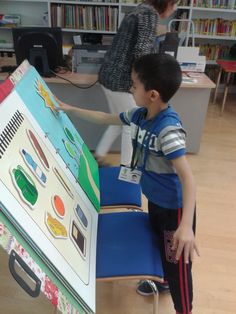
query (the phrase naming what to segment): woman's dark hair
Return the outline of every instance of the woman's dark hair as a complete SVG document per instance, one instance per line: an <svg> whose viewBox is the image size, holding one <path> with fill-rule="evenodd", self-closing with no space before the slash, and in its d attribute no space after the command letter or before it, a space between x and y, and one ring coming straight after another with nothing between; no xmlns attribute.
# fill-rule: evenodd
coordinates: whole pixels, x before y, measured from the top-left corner
<svg viewBox="0 0 236 314"><path fill-rule="evenodd" d="M169 4L173 5L179 2L177 1L179 0L147 0L146 2L153 6L158 12L160 14L161 14L166 11L167 8Z"/></svg>
<svg viewBox="0 0 236 314"><path fill-rule="evenodd" d="M136 60L133 65L133 69L137 75L139 80L143 84L146 91L150 90L154 90L158 91L163 102L167 103L177 91L181 84L182 78L182 74L181 69L178 63L175 58L168 54L161 53L159 54L151 54L145 55Z"/></svg>

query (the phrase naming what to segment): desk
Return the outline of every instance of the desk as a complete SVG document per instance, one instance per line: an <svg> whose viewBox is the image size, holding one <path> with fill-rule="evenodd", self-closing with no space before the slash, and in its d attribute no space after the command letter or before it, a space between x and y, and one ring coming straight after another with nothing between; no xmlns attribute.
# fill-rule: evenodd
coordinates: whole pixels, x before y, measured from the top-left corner
<svg viewBox="0 0 236 314"><path fill-rule="evenodd" d="M206 114L207 112L211 89L215 87L215 84L203 73L187 73L189 76L197 79L197 83L183 83L178 91L170 101L170 103L180 116L184 127L187 132L186 148L188 153L198 153L200 147L201 139L204 127Z"/></svg>
<svg viewBox="0 0 236 314"><path fill-rule="evenodd" d="M203 130L211 89L215 87L215 84L203 73L189 73L189 76L193 76L197 78L197 83L182 83L182 84L179 90L170 101L175 110L180 114L183 124L188 134L187 141L187 152L192 153L196 153L199 151L202 132ZM77 104L82 108L109 112L107 101L99 84L96 84L89 89L76 90L76 88L63 80L54 76L53 78L45 78L45 80L54 94L63 101L73 104ZM90 150L94 150L99 140L107 126L93 125L77 118L76 115L71 114L70 117L72 121L87 144ZM61 75L75 84L86 86L96 82L98 75L71 73ZM113 145L111 149L114 151L120 151L120 138ZM5 79L7 75L3 73L0 73L0 81Z"/></svg>
<svg viewBox="0 0 236 314"><path fill-rule="evenodd" d="M213 103L215 103L217 95L217 93L221 77L223 71L227 73L227 76L224 89L224 94L222 103L221 108L221 114L223 113L224 109L229 86L230 82L231 75L234 73L236 73L236 59L235 61L229 60L220 60L220 59L216 61L217 63L220 67L215 90L214 95Z"/></svg>

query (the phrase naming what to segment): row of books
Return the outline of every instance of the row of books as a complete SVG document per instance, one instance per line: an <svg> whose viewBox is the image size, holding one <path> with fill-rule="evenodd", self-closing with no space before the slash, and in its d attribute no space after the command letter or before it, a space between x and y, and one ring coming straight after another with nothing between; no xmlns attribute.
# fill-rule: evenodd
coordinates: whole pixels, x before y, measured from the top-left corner
<svg viewBox="0 0 236 314"><path fill-rule="evenodd" d="M77 1L79 0L74 0L74 1L78 2L77 3L81 1L82 2L92 2L97 3L95 2L110 3L116 3L120 1L118 0L83 0ZM68 1L72 2L73 0L62 0L65 2Z"/></svg>
<svg viewBox="0 0 236 314"><path fill-rule="evenodd" d="M21 21L21 16L17 14L0 14L0 27L14 27L20 25Z"/></svg>
<svg viewBox="0 0 236 314"><path fill-rule="evenodd" d="M229 9L235 9L236 7L236 0L193 0L193 6L198 7L214 8Z"/></svg>
<svg viewBox="0 0 236 314"><path fill-rule="evenodd" d="M218 44L200 44L199 47L200 55L202 55L206 56L206 59L209 60L215 60L229 56L229 54L230 46Z"/></svg>
<svg viewBox="0 0 236 314"><path fill-rule="evenodd" d="M97 3L95 2L110 3L115 3L119 4L119 0L79 0L82 2L92 2ZM138 4L143 2L143 0L122 0L122 3L127 3ZM69 2L73 1L73 0L65 0L63 1L67 2L65 1L71 1ZM77 1L77 3L80 1L76 0L75 0L74 1Z"/></svg>
<svg viewBox="0 0 236 314"><path fill-rule="evenodd" d="M193 7L213 8L228 9L236 9L236 0L193 0ZM191 4L190 0L181 0L178 4L178 6L190 6Z"/></svg>
<svg viewBox="0 0 236 314"><path fill-rule="evenodd" d="M135 4L139 4L143 2L142 0L122 0L122 3Z"/></svg>
<svg viewBox="0 0 236 314"><path fill-rule="evenodd" d="M193 0L193 6L198 7L215 8L219 8L232 9L236 8L236 0ZM109 3L119 3L119 0L82 0L80 1L87 2L94 2L94 3L98 2ZM190 6L191 4L191 0L180 0L180 3L179 1L178 6ZM122 3L125 3L138 4L144 1L140 0L122 0ZM70 0L63 0L66 1L72 1Z"/></svg>
<svg viewBox="0 0 236 314"><path fill-rule="evenodd" d="M215 36L213 35L222 36L230 36L235 37L236 35L236 20L225 20L221 18L216 18L218 19L193 19L194 24L195 28L195 33L198 34Z"/></svg>
<svg viewBox="0 0 236 314"><path fill-rule="evenodd" d="M118 7L102 6L95 6L73 5L64 5L52 4L51 9L51 14L52 26L55 26L65 28L85 30L90 30L107 31L116 32L118 25Z"/></svg>

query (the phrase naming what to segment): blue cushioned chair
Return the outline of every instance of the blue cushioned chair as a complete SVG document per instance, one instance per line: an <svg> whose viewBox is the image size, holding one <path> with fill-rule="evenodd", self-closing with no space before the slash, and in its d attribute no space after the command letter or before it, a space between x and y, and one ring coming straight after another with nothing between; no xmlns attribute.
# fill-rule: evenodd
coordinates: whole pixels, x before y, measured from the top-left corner
<svg viewBox="0 0 236 314"><path fill-rule="evenodd" d="M97 252L96 273L97 281L109 281L133 279L148 279L163 282L163 272L161 259L158 244L158 239L152 230L149 221L148 214L143 212L121 212L117 213L111 213L99 214L98 224L97 247ZM155 289L154 299L153 313L157 314L158 310L158 294Z"/></svg>
<svg viewBox="0 0 236 314"><path fill-rule="evenodd" d="M120 167L99 167L100 189L100 200L102 209L109 208L123 208L136 209L141 210L142 201L141 192L141 188L139 184L135 184L120 180L118 178L120 170Z"/></svg>

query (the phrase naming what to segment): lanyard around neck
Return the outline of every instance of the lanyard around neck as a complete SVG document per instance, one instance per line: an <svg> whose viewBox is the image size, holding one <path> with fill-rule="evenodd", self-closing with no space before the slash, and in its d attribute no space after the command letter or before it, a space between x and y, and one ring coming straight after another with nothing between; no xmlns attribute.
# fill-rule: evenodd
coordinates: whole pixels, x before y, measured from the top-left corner
<svg viewBox="0 0 236 314"><path fill-rule="evenodd" d="M144 148L144 143L149 131L150 131L152 126L153 126L153 121L151 121L144 135L141 145L138 155L137 154L138 140L138 136L140 128L140 125L138 125L138 128L136 133L135 140L133 145L133 149L131 161L131 165L130 167L132 172L135 169L138 163L140 157ZM148 144L151 136L151 132L150 132L148 141L147 142L147 146ZM140 123L141 119L140 120L139 118L138 123Z"/></svg>

